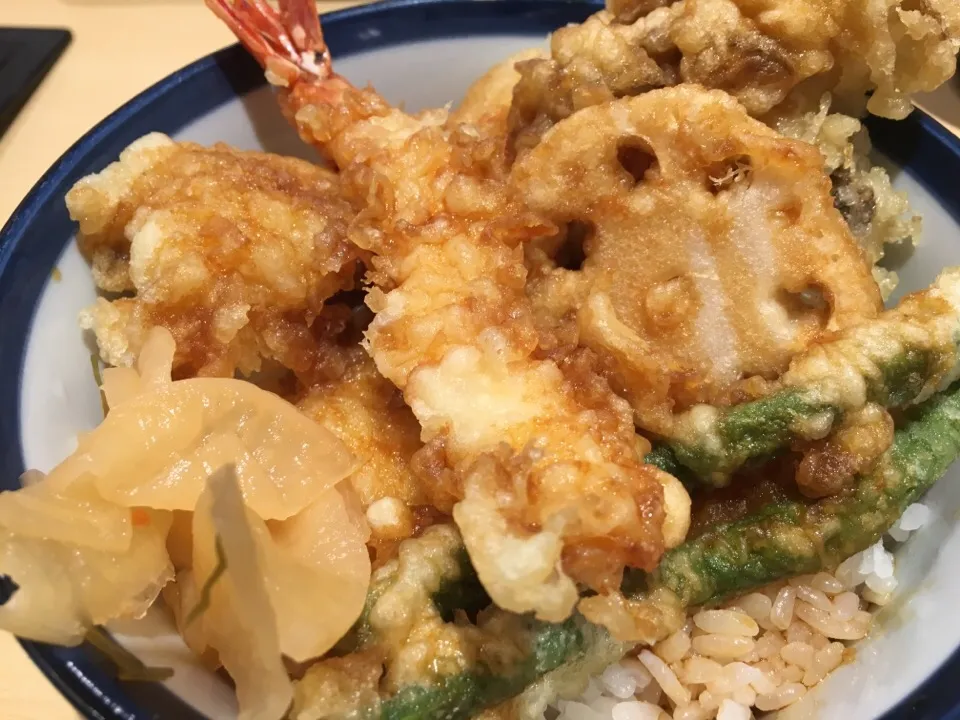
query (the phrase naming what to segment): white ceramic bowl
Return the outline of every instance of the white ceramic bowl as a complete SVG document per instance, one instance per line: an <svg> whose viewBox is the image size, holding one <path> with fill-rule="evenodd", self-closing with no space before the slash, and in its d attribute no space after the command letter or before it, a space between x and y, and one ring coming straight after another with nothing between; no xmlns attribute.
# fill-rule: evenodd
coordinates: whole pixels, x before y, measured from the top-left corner
<svg viewBox="0 0 960 720"><path fill-rule="evenodd" d="M74 448L76 434L95 425L101 416L99 396L90 373L91 342L77 327L77 313L96 297L89 271L72 242L73 229L63 205L63 195L76 179L101 169L135 138L156 130L205 144L223 141L237 147L311 157L279 114L271 91L263 85L259 68L236 46L190 65L142 94L91 131L54 166L19 208L0 236L0 442L0 487L13 488L24 466L48 470ZM862 720L879 717L938 718L954 715L960 696L951 679L960 671L960 622L955 614L960 603L960 473L956 467L927 496L937 519L912 538L898 553L899 600L884 612L879 631L857 647L857 661L838 670L791 715ZM551 28L582 19L597 8L586 3L528 0L477 3L463 0L399 1L332 14L324 22L338 71L357 84L370 82L390 100L416 109L456 102L470 82L496 62L524 48L544 44ZM960 174L960 144L928 119L915 116L903 123L875 123L875 137L906 171L896 173L895 185L911 194L914 208L924 215L923 242L901 270L902 291L926 286L944 265L960 263L960 197L954 181ZM68 697L89 716L195 718L191 709L160 689L116 682L81 649L61 649L26 643L33 657ZM229 684L195 664L162 614L136 625L114 629L149 663L174 666L177 672L167 687L210 718L235 718L235 705ZM62 280L51 280L52 267L59 267Z"/></svg>

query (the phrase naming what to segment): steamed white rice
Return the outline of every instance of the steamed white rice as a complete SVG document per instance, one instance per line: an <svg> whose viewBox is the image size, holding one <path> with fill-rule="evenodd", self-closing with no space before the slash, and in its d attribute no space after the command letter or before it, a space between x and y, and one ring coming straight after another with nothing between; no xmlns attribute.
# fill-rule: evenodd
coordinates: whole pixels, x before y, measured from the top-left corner
<svg viewBox="0 0 960 720"><path fill-rule="evenodd" d="M565 720L747 720L760 713L781 709L797 701L843 663L854 658L849 645L867 635L872 626L872 610L889 602L897 586L894 556L881 541L845 561L833 572L797 577L740 597L717 609L693 609L684 627L652 648L642 649L605 669L576 700L559 700L547 716ZM900 542L930 521L931 510L923 504L913 504L890 530L888 544Z"/></svg>

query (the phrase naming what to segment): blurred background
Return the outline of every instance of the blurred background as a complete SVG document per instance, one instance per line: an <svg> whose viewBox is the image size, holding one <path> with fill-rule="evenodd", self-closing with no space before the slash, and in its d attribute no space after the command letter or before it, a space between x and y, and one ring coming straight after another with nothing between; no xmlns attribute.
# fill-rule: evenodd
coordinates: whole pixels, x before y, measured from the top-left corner
<svg viewBox="0 0 960 720"><path fill-rule="evenodd" d="M233 42L231 32L208 11L201 0L0 0L0 102L20 108L0 136L0 224L5 223L25 194L57 158L98 121L145 88L193 60ZM13 638L0 632L0 720L80 720L78 716L31 663ZM960 77L919 101L920 105L960 135ZM48 47L37 48L38 34L11 32L19 28L55 28L69 31L71 39L64 49L65 36L47 37ZM52 60L53 64L28 98L20 86L24 77L35 79ZM350 1L320 0L318 9L323 13L359 3ZM32 76L24 66L31 52L37 57Z"/></svg>

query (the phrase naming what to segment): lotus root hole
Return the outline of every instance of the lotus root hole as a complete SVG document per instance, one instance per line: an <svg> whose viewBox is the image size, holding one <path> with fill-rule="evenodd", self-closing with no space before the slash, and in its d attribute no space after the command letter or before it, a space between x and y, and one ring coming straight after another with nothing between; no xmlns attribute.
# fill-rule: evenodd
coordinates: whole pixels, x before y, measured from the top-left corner
<svg viewBox="0 0 960 720"><path fill-rule="evenodd" d="M822 327L826 325L831 309L827 296L820 286L812 284L797 292L782 288L777 299L793 318L808 317L816 318L818 324Z"/></svg>
<svg viewBox="0 0 960 720"><path fill-rule="evenodd" d="M653 174L657 172L658 166L657 156L649 143L644 139L637 137L629 137L621 140L617 147L617 160L621 166L633 180L636 185L645 179L650 179Z"/></svg>
<svg viewBox="0 0 960 720"><path fill-rule="evenodd" d="M749 156L742 154L738 154L710 164L707 169L707 186L711 193L716 195L738 183L749 183L752 172L752 163Z"/></svg>
<svg viewBox="0 0 960 720"><path fill-rule="evenodd" d="M564 240L560 246L556 256L556 261L558 266L568 270L580 270L585 262L587 251L587 246L595 231L593 224L587 221L571 221L566 227Z"/></svg>
<svg viewBox="0 0 960 720"><path fill-rule="evenodd" d="M802 204L798 199L785 204L777 209L781 217L790 225L794 225L800 222L803 216L803 208Z"/></svg>

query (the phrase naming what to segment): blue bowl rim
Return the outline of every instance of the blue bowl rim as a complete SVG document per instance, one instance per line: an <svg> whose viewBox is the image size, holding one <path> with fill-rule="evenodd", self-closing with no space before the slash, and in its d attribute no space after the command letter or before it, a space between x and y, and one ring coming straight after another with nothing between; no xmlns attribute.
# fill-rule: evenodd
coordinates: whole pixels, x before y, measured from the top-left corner
<svg viewBox="0 0 960 720"><path fill-rule="evenodd" d="M547 30L581 19L601 5L597 0L500 0L491 3L474 0L384 0L323 15L325 34L336 58L408 42L477 35L532 35L547 23ZM184 110L180 126L264 84L260 71L236 42L185 66L146 89L106 117L72 145L37 182L13 212L0 233L0 278L17 249L20 241L39 213L62 200L61 185L77 168L88 165L90 150L193 78L232 66L245 65L246 69L239 72L235 95L219 99L200 109ZM913 173L918 181L960 222L960 198L949 182L949 168L960 168L960 139L931 117L918 110L905 120L894 123L872 117L867 123L875 144L900 167ZM162 715L130 701L125 691L133 685L109 681L109 694L91 679L101 674L83 649L55 647L30 641L19 640L29 656L58 690L88 718L201 718L200 714L175 699L176 715ZM960 693L951 681L960 674L960 648L956 649L940 668L881 717L885 720L960 720ZM444 27L418 27L407 18L384 36L346 39L338 34L352 23L384 18L413 10L422 10ZM167 707L173 695L163 688L145 695ZM479 20L480 25L462 23Z"/></svg>

